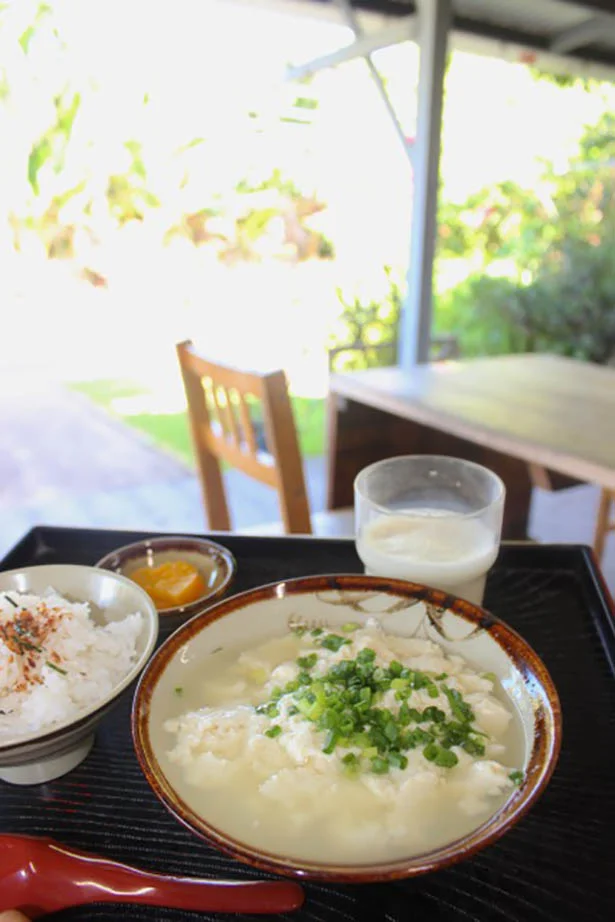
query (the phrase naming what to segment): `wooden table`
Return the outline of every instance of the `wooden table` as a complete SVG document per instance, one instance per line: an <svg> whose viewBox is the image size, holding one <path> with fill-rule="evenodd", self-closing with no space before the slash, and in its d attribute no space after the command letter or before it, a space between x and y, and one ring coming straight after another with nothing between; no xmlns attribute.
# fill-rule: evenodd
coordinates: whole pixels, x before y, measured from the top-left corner
<svg viewBox="0 0 615 922"><path fill-rule="evenodd" d="M383 458L400 454L429 453L453 455L484 464L500 475L507 486L504 538L525 538L532 486L546 469L577 481L593 482L615 490L615 369L549 355L532 354L435 363L404 372L398 366L330 376L328 507L332 509L353 504L353 479L364 466Z"/></svg>

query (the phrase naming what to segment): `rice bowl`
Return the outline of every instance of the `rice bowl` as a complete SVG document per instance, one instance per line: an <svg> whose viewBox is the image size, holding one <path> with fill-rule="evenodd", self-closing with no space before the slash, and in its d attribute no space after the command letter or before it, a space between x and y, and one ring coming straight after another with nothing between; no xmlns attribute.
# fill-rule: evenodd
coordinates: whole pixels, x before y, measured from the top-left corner
<svg viewBox="0 0 615 922"><path fill-rule="evenodd" d="M143 615L139 612L127 614L122 620L98 626L92 619L88 601L72 603L50 587L43 595L13 592L0 594L0 745L30 733L37 733L74 718L106 697L129 671L136 659L136 643L143 624Z"/></svg>
<svg viewBox="0 0 615 922"><path fill-rule="evenodd" d="M69 771L85 757L92 745L97 724L142 669L154 647L158 632L158 614L146 593L123 576L91 567L72 565L48 565L0 573L0 778L15 784L41 783Z"/></svg>

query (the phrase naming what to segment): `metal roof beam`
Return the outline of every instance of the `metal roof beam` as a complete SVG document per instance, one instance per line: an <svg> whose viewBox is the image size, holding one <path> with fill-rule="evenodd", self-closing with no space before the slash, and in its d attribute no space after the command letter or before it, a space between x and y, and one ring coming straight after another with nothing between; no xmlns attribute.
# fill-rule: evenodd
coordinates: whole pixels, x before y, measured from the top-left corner
<svg viewBox="0 0 615 922"><path fill-rule="evenodd" d="M412 146L407 139L397 114L392 104L381 76L370 54L364 55L364 57L382 101L388 112L410 164L412 166ZM353 32L357 41L361 40L364 35L362 26L350 0L333 0L334 5L338 8Z"/></svg>
<svg viewBox="0 0 615 922"><path fill-rule="evenodd" d="M564 30L553 37L550 43L550 50L557 54L563 54L591 44L604 35L605 31L610 33L614 31L615 18L606 16L594 16L576 25Z"/></svg>
<svg viewBox="0 0 615 922"><path fill-rule="evenodd" d="M415 39L417 30L416 17L409 16L391 26L372 33L363 33L360 38L348 45L338 50L298 65L292 66L287 69L287 78L292 79L299 79L327 68L333 67L346 62L370 55L380 50L406 41Z"/></svg>
<svg viewBox="0 0 615 922"><path fill-rule="evenodd" d="M615 66L587 60L579 57L559 55L517 42L504 40L500 41L490 37L453 30L451 40L452 49L511 62L533 65L548 72L564 75L577 75L583 77L612 82L615 80Z"/></svg>

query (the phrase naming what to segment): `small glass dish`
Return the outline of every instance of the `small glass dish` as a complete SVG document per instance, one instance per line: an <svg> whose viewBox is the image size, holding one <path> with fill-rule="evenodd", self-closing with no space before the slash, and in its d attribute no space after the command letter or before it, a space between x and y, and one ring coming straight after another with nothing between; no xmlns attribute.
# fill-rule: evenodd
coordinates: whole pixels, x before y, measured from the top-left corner
<svg viewBox="0 0 615 922"><path fill-rule="evenodd" d="M220 598L230 584L236 572L236 560L230 551L218 543L205 539L181 536L165 536L148 539L123 546L107 554L97 562L96 567L120 573L130 579L137 569L144 568L155 569L166 563L183 561L195 567L207 590L198 597L184 603L167 607L156 607L160 616L182 616L186 618L201 612L214 601Z"/></svg>

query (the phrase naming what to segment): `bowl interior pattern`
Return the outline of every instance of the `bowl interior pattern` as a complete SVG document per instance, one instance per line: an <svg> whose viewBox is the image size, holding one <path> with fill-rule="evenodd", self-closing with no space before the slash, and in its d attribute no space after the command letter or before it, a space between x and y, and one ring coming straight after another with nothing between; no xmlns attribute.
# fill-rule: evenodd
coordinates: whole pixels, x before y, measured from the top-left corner
<svg viewBox="0 0 615 922"><path fill-rule="evenodd" d="M152 788L169 810L190 829L240 859L278 873L341 881L385 880L413 876L449 865L468 856L498 838L526 812L545 787L557 761L561 739L561 715L558 697L550 676L538 656L516 632L484 610L440 592L403 581L364 576L342 575L302 578L274 584L232 597L185 624L160 648L141 677L133 707L133 736L139 761ZM386 632L406 636L422 636L439 643L447 653L457 653L481 670L495 673L516 707L521 721L525 746L525 780L499 811L478 829L452 843L426 854L371 866L328 865L292 860L284 855L259 850L230 836L189 805L178 793L174 781L174 768L166 756L171 741L162 724L181 710L173 690L184 683L187 672L198 661L206 669L207 657L221 648L243 649L286 632L293 625L336 628L351 620L361 622L376 615Z"/></svg>

